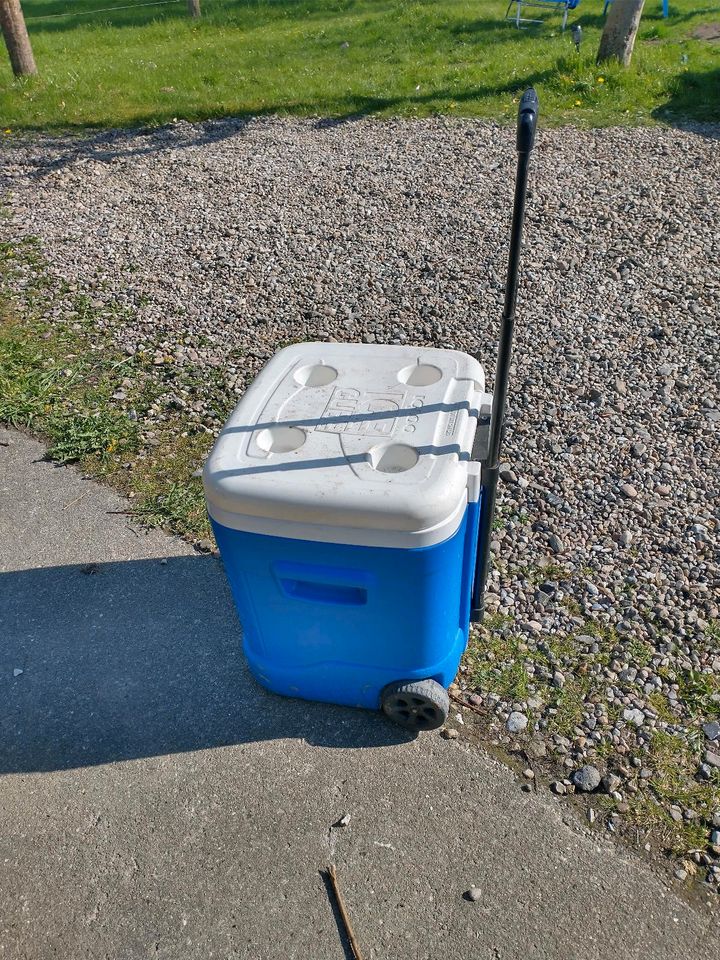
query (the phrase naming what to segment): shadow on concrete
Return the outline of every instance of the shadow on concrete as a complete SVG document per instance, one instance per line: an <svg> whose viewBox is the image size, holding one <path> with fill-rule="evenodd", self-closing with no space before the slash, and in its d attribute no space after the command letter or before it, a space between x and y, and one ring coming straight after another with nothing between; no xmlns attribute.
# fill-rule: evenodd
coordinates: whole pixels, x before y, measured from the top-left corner
<svg viewBox="0 0 720 960"><path fill-rule="evenodd" d="M0 575L2 630L0 637L0 680L4 695L0 704L0 774L58 770L256 741L292 738L327 747L382 747L409 741L412 735L392 726L378 713L284 698L266 692L249 674L242 655L240 629L219 560L201 555L84 566L49 567Z"/></svg>

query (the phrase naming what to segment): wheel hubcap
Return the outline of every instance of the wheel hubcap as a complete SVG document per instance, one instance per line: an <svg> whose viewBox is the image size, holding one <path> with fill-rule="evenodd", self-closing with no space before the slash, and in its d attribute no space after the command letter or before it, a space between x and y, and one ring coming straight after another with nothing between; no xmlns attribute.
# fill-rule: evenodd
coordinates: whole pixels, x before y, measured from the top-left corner
<svg viewBox="0 0 720 960"><path fill-rule="evenodd" d="M389 699L384 706L386 712L392 719L405 725L420 728L429 727L437 724L439 717L439 710L431 701L419 696L398 695Z"/></svg>

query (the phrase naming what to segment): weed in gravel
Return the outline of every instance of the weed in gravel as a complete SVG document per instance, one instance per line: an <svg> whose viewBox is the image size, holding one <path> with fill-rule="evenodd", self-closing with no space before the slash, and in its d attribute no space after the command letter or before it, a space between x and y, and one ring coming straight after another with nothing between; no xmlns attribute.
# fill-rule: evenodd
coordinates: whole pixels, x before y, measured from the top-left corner
<svg viewBox="0 0 720 960"><path fill-rule="evenodd" d="M199 482L173 482L166 488L146 495L140 503L133 508L133 515L150 526L162 526L174 532L186 533L207 534L208 530L202 486Z"/></svg>
<svg viewBox="0 0 720 960"><path fill-rule="evenodd" d="M572 575L568 570L556 563L550 563L544 566L537 565L517 566L517 575L523 577L529 583L534 586L538 585L545 582L564 582L570 580Z"/></svg>
<svg viewBox="0 0 720 960"><path fill-rule="evenodd" d="M514 701L524 701L529 695L528 676L521 662L512 658L508 658L499 663L478 663L473 674L475 681L480 689L488 690L507 700Z"/></svg>
<svg viewBox="0 0 720 960"><path fill-rule="evenodd" d="M681 820L675 821L664 806L647 793L640 793L631 799L626 817L628 824L640 829L648 840L654 841L674 856L680 857L702 849L707 843L706 830L701 824Z"/></svg>
<svg viewBox="0 0 720 960"><path fill-rule="evenodd" d="M503 630L512 624L512 617L506 614L502 614L497 612L488 612L485 615L481 628L477 631L479 635L484 638L486 634L494 634Z"/></svg>
<svg viewBox="0 0 720 960"><path fill-rule="evenodd" d="M108 411L99 411L93 414L83 413L72 415L60 415L47 420L47 432L53 438L46 454L49 458L61 464L77 462L93 456L103 462L113 455L118 456L135 449L137 442L137 432L133 424L124 417Z"/></svg>
<svg viewBox="0 0 720 960"><path fill-rule="evenodd" d="M652 773L649 783L650 794L637 794L630 803L629 820L652 834L673 854L680 855L703 849L708 843L709 829L707 825L713 814L720 806L720 772L713 780L702 782L695 778L699 759L696 751L681 738L662 731L655 731L647 761ZM669 811L671 807L678 808L678 819L674 819ZM685 809L692 812L692 818L683 817Z"/></svg>
<svg viewBox="0 0 720 960"><path fill-rule="evenodd" d="M68 348L74 344L66 330L60 330L55 337L43 323L21 324L6 310L0 321L0 420L17 428L31 428L43 434L49 441L48 456L60 463L75 462L94 455L103 462L113 454L117 456L136 447L137 440L135 425L127 418L107 405L113 386L109 374L107 355L75 354Z"/></svg>
<svg viewBox="0 0 720 960"><path fill-rule="evenodd" d="M667 723L672 723L676 721L676 716L671 707L670 702L666 696L658 691L650 694L648 698L648 703L655 711L659 719Z"/></svg>
<svg viewBox="0 0 720 960"><path fill-rule="evenodd" d="M51 406L52 398L70 386L65 370L55 365L49 365L42 353L32 344L18 338L7 320L2 321L0 344L0 420L16 428L34 426L35 422L43 417Z"/></svg>
<svg viewBox="0 0 720 960"><path fill-rule="evenodd" d="M678 696L687 711L692 718L715 719L720 719L720 676L696 671L688 671L681 674L678 678Z"/></svg>
<svg viewBox="0 0 720 960"><path fill-rule="evenodd" d="M200 481L192 475L206 455L213 438L205 429L194 432L176 410L162 419L150 446L143 438L140 423L170 387L177 388L180 382L192 395L202 395L223 412L229 402L222 389L222 375L210 376L188 369L179 376L174 369L153 370L150 358L124 356L97 322L99 314L88 297L78 295L67 315L50 323L40 319L44 303L39 295L35 315L18 316L7 298L0 299L0 421L19 429L31 429L48 441L48 458L63 464L79 462L88 474L107 479L137 502L132 512L146 525L169 527L174 532L196 538L211 536ZM39 274L33 286L37 293L45 288L41 265L32 244L0 246L0 277L24 267L24 276Z"/></svg>
<svg viewBox="0 0 720 960"><path fill-rule="evenodd" d="M569 682L560 690L554 694L551 710L551 718L548 724L548 731L567 737L571 737L575 729L581 723L585 707L585 701L590 691L590 683L574 680Z"/></svg>
<svg viewBox="0 0 720 960"><path fill-rule="evenodd" d="M637 669L647 666L651 662L653 655L653 649L649 642L633 637L626 642L625 647L630 663Z"/></svg>
<svg viewBox="0 0 720 960"><path fill-rule="evenodd" d="M206 511L201 479L192 475L206 457L213 439L206 433L183 435L181 431L183 424L179 418L166 426L165 439L159 446L152 448L153 452L135 461L133 475L134 515L147 525L163 527L175 533L201 539L212 537Z"/></svg>

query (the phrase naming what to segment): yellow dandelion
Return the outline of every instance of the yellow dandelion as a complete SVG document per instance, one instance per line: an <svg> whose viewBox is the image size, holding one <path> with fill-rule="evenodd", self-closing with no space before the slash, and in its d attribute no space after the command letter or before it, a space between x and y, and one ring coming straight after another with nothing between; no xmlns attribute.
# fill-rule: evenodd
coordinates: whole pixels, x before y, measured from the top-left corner
<svg viewBox="0 0 720 960"><path fill-rule="evenodd" d="M4 130L4 134L6 135L11 134L12 130L9 128L8 128Z"/></svg>
<svg viewBox="0 0 720 960"><path fill-rule="evenodd" d="M582 104L581 100L576 100L575 102L575 106L580 106Z"/></svg>
<svg viewBox="0 0 720 960"><path fill-rule="evenodd" d="M598 77L597 80L597 82L601 84L605 82L605 81L604 77Z"/></svg>

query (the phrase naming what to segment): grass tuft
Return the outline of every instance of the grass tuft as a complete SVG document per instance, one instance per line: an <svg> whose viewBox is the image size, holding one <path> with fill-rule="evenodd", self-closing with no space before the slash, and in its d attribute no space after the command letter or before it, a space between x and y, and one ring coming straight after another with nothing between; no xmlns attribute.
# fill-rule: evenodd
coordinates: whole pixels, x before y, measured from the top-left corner
<svg viewBox="0 0 720 960"><path fill-rule="evenodd" d="M636 795L630 805L629 820L646 831L675 856L682 856L707 847L709 835L709 823L713 814L720 806L720 773L709 781L699 781L696 776L699 759L696 749L680 737L657 730L653 735L647 761L652 771L652 777L649 782L650 792ZM670 813L671 806L694 811L694 819L674 820Z"/></svg>
<svg viewBox="0 0 720 960"><path fill-rule="evenodd" d="M137 431L127 418L102 409L94 413L85 412L67 416L59 414L53 419L48 420L46 426L52 438L47 454L49 458L61 464L78 462L93 457L103 463L111 457L129 453L137 447Z"/></svg>
<svg viewBox="0 0 720 960"><path fill-rule="evenodd" d="M150 526L162 526L174 532L185 533L207 534L209 530L207 523L202 485L199 481L194 483L174 481L166 489L148 493L133 510L133 514Z"/></svg>

